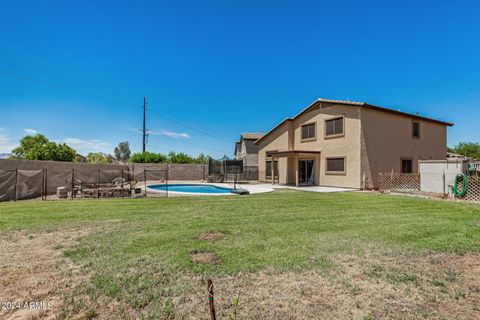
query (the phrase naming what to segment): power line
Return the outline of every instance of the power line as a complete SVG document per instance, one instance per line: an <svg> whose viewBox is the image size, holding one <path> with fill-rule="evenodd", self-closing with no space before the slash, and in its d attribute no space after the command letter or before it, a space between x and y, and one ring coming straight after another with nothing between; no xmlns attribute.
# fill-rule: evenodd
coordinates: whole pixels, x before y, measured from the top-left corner
<svg viewBox="0 0 480 320"><path fill-rule="evenodd" d="M54 77L82 86L87 86L91 88L98 89L99 86L103 91L108 91L109 93L128 100L133 103L136 104L135 100L130 97L125 96L112 88L84 78L85 77L80 77L67 72L44 65L4 52L0 51L0 55L8 56L24 63L31 64L26 66L15 62L0 60L1 63L8 64L20 68L42 74L52 77ZM39 67L40 68L44 69L49 71L39 70ZM60 77L58 74L64 75Z"/></svg>
<svg viewBox="0 0 480 320"><path fill-rule="evenodd" d="M216 139L221 140L225 142L231 143L231 141L229 141L223 138L212 134L208 132L201 129L196 128L181 122L177 120L171 118L159 113L152 110L148 110L148 111L161 117L167 120L194 131L198 132Z"/></svg>
<svg viewBox="0 0 480 320"><path fill-rule="evenodd" d="M26 75L20 75L10 70L0 69L0 73L14 78L36 82L48 86L81 93L81 94L88 95L104 100L110 100L126 106L138 108L140 106L136 106L132 103L129 103L115 98L89 91L87 91L82 88L73 88L70 86L49 81ZM149 109L148 111L171 122L197 132L215 139L230 143L231 141L203 130L174 119ZM67 81L73 84L84 86L81 82L57 75L51 72L47 72L30 67L27 67L18 63L0 60L1 63L8 64L23 69L41 74L48 75L46 76L59 79L63 82ZM68 74L64 72L56 70L55 69L32 62L32 63L42 67L43 68L53 70L53 72ZM0 52L0 54L7 55L18 60L29 61L4 52ZM143 142L144 146L146 143L146 137L144 137ZM143 132L146 135L146 129L144 125ZM110 89L111 93L121 96L114 92ZM144 113L146 112L146 108L144 104ZM219 151L218 149L208 148L214 150ZM85 82L90 80L81 80Z"/></svg>
<svg viewBox="0 0 480 320"><path fill-rule="evenodd" d="M115 102L126 106L133 107L132 104L119 101L110 97L105 96L95 93L76 88L74 88L60 84L44 80L29 76L21 75L15 73L4 69L0 69L0 73L14 78L31 81L35 82L58 89L58 88L71 91L77 92L85 95L89 95L104 100L111 100Z"/></svg>

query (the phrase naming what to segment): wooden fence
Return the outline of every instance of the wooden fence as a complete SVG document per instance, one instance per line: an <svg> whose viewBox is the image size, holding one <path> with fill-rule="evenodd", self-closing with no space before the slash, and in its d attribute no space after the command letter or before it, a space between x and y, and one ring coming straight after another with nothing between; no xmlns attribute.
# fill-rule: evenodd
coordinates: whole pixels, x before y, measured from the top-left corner
<svg viewBox="0 0 480 320"><path fill-rule="evenodd" d="M379 173L379 191L398 191L403 192L410 191L408 192L416 191L420 190L420 173L403 173L391 172L389 173Z"/></svg>
<svg viewBox="0 0 480 320"><path fill-rule="evenodd" d="M478 177L468 177L468 185L466 194L462 197L457 199L463 200L480 202L480 178ZM458 179L458 188L460 191L463 187L463 180Z"/></svg>

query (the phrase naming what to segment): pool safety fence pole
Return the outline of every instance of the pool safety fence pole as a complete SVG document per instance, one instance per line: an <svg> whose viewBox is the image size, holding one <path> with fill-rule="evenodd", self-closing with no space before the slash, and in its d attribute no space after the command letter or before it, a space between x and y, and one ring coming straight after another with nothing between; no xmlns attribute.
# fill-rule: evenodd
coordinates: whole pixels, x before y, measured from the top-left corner
<svg viewBox="0 0 480 320"><path fill-rule="evenodd" d="M147 197L147 193L146 178L146 169L144 169L144 196Z"/></svg>
<svg viewBox="0 0 480 320"><path fill-rule="evenodd" d="M166 195L167 199L169 195L168 192L168 170L166 173L166 181L165 179L166 183L165 181L166 185Z"/></svg>
<svg viewBox="0 0 480 320"><path fill-rule="evenodd" d="M213 283L211 279L208 279L207 281L208 293L208 299L209 303L210 315L211 320L216 320L215 308L214 303L214 298Z"/></svg>
<svg viewBox="0 0 480 320"><path fill-rule="evenodd" d="M15 169L15 176L14 191L14 201L17 201L17 189L18 173L18 169Z"/></svg>

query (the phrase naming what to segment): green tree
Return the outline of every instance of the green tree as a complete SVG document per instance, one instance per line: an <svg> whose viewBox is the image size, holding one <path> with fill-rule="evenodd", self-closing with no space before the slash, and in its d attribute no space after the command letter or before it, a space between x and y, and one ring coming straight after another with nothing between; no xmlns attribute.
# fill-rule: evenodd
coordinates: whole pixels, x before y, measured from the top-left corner
<svg viewBox="0 0 480 320"><path fill-rule="evenodd" d="M20 140L20 146L12 150L13 157L11 158L33 160L42 160L65 161L73 162L76 157L76 151L64 143L60 144L50 141L43 134L37 134L35 135L27 135Z"/></svg>
<svg viewBox="0 0 480 320"><path fill-rule="evenodd" d="M101 152L96 152L94 153L92 152L87 154L87 162L92 163L97 163L102 164L113 163L115 159L114 158L112 155L103 153Z"/></svg>
<svg viewBox="0 0 480 320"><path fill-rule="evenodd" d="M130 157L130 161L134 163L162 163L166 162L167 158L165 155L158 153L154 153L146 151L147 152L135 153Z"/></svg>
<svg viewBox="0 0 480 320"><path fill-rule="evenodd" d="M195 160L196 164L197 163L205 164L208 163L208 156L207 156L202 153L201 152Z"/></svg>
<svg viewBox="0 0 480 320"><path fill-rule="evenodd" d="M184 153L180 152L181 153L175 153L174 151L170 151L168 155L168 159L167 159L169 163L193 163L195 162L193 158Z"/></svg>
<svg viewBox="0 0 480 320"><path fill-rule="evenodd" d="M471 157L476 159L480 159L480 143L466 142L461 142L452 148L449 148L450 151L457 154L463 155L467 157Z"/></svg>
<svg viewBox="0 0 480 320"><path fill-rule="evenodd" d="M115 158L122 163L126 163L129 160L131 153L129 146L129 142L127 141L123 142L120 142L116 148L114 150Z"/></svg>

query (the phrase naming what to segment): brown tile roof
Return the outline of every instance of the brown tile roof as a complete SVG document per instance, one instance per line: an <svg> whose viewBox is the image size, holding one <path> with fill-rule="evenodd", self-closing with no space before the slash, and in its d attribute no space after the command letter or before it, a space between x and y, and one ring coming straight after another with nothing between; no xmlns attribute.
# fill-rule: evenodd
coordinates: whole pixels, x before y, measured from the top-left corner
<svg viewBox="0 0 480 320"><path fill-rule="evenodd" d="M335 100L331 99L319 98L298 113L294 117L285 119L257 140L255 143L256 145L261 140L268 135L273 131L284 123L288 121L292 121L315 106L318 103L326 103L334 105L349 105L369 109L395 114L408 117L415 119L431 122L447 126L453 126L453 123L446 122L426 117L421 116L417 114L412 114L404 112L397 110L386 108L373 105L363 102L358 102L347 100Z"/></svg>
<svg viewBox="0 0 480 320"><path fill-rule="evenodd" d="M242 133L241 136L246 140L257 140L261 138L264 134L260 133Z"/></svg>

